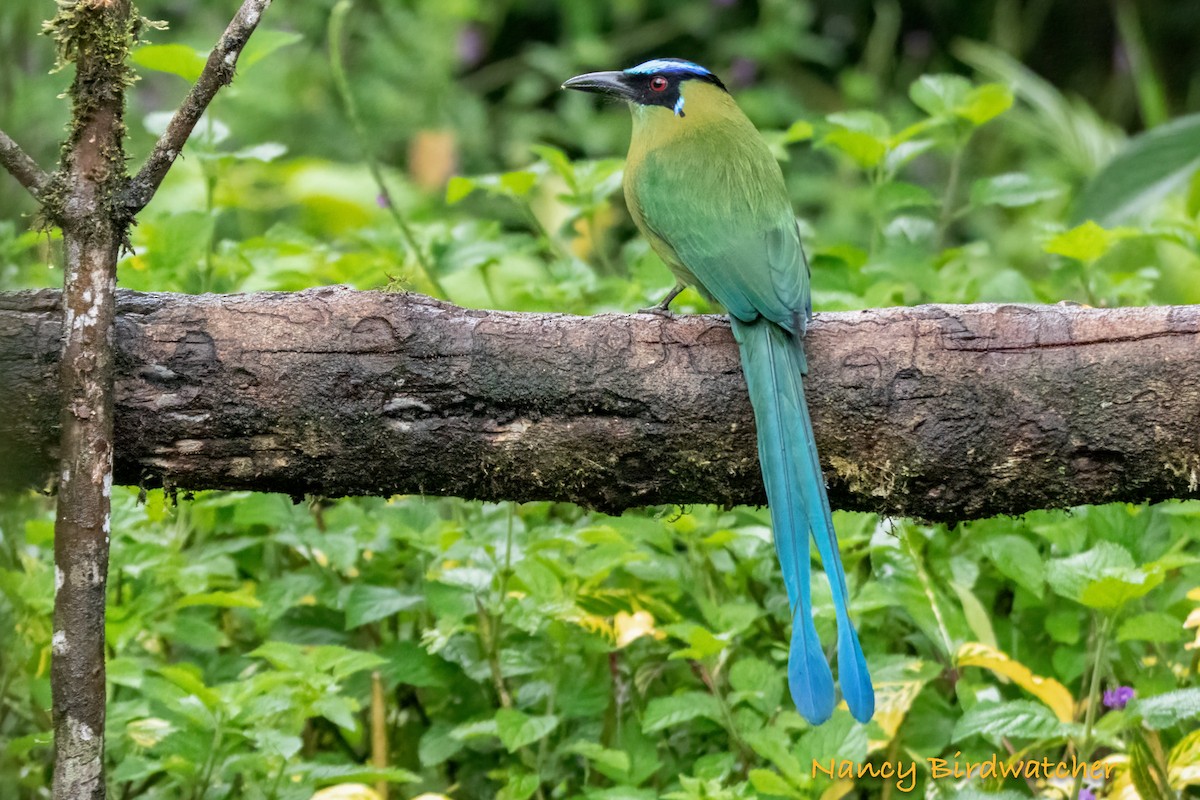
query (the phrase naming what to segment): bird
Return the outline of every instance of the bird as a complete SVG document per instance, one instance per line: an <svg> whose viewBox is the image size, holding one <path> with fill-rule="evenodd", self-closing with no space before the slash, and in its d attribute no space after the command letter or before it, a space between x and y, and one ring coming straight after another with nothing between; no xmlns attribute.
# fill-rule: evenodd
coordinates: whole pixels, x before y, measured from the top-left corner
<svg viewBox="0 0 1200 800"><path fill-rule="evenodd" d="M865 724L875 712L874 690L856 630L849 616L847 586L803 387L808 367L802 341L812 314L809 269L780 166L761 135L714 72L688 59L656 58L623 70L586 73L567 79L561 88L599 94L625 101L632 111L633 125L623 182L627 206L634 223L676 277L676 286L652 311L670 315L669 304L685 286L693 286L728 312L754 414L760 466L767 496L774 537L793 617L788 663L789 692L800 714L814 726L828 720L837 704L832 674L812 618L809 535L815 540L831 588L837 621L837 664L843 697L852 716Z"/></svg>

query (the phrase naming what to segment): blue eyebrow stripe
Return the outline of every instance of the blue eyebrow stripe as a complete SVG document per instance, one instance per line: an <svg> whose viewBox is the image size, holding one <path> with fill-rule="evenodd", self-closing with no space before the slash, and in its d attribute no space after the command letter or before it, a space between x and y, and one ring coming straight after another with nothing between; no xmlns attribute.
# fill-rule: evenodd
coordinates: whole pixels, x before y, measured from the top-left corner
<svg viewBox="0 0 1200 800"><path fill-rule="evenodd" d="M699 76L709 76L713 74L707 69L692 62L674 59L654 59L624 70L628 74L637 74L641 75L664 71L672 71L689 73Z"/></svg>

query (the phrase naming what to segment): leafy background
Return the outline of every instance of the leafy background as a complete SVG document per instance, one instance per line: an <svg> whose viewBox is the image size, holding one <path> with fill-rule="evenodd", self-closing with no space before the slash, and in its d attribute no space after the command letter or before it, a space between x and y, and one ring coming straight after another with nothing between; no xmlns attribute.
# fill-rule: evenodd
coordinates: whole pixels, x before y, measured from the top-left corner
<svg viewBox="0 0 1200 800"><path fill-rule="evenodd" d="M912 787L881 778L830 779L812 760L917 761L916 790L928 796L1176 797L1200 781L1200 685L1195 637L1200 626L1200 502L1089 507L935 527L867 514L835 514L863 643L880 691L879 714L865 727L841 710L823 727L806 726L785 698L787 607L763 509L647 508L613 518L561 503L495 504L422 497L340 500L225 493L182 495L115 490L108 621L110 797L119 798L363 798L385 786L392 797L591 799L894 796ZM134 234L135 252L119 266L124 288L180 292L290 290L331 283L430 292L467 306L580 313L634 309L658 299L672 280L631 226L618 193L628 115L557 87L569 75L667 54L694 58L720 71L782 160L810 254L819 311L926 302L1076 302L1098 305L1200 302L1200 120L1200 54L1192 47L1200 6L1163 0L1134 3L721 0L545 3L539 0L367 0L276 5ZM52 500L31 494L0 499L0 782L5 797L49 797ZM131 154L144 155L237 4L146 1L140 11L171 24L134 55L143 77L130 98ZM71 76L50 71L50 43L37 36L45 4L0 5L0 121L48 165L67 114L59 95ZM0 285L11 289L61 284L59 239L30 229L31 202L14 188L0 196ZM977 761L1103 757L1113 768L1110 781L930 778L928 757ZM827 584L815 584L817 624L825 642L835 633ZM1136 694L1123 709L1100 699L1122 685ZM711 311L690 291L677 309Z"/></svg>

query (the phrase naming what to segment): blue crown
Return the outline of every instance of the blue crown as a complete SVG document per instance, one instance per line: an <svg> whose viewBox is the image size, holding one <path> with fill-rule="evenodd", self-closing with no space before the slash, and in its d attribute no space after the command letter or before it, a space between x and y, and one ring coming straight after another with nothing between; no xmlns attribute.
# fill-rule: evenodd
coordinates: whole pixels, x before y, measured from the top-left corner
<svg viewBox="0 0 1200 800"><path fill-rule="evenodd" d="M699 77L706 78L714 77L711 71L693 62L682 59L670 58L651 59L636 66L623 70L628 74L644 75L660 72L673 72L689 74Z"/></svg>

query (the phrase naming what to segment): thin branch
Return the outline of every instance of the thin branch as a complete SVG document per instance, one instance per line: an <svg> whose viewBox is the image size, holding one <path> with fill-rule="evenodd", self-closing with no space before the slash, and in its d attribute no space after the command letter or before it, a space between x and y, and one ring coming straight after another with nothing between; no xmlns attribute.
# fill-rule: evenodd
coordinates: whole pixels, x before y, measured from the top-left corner
<svg viewBox="0 0 1200 800"><path fill-rule="evenodd" d="M149 203L190 136L193 129L219 90L232 82L239 56L272 0L245 0L222 36L213 49L202 72L137 175L130 182L124 198L124 206L130 216L135 215Z"/></svg>
<svg viewBox="0 0 1200 800"><path fill-rule="evenodd" d="M0 164L37 198L49 177L30 156L24 152L21 147L4 132L0 130Z"/></svg>

